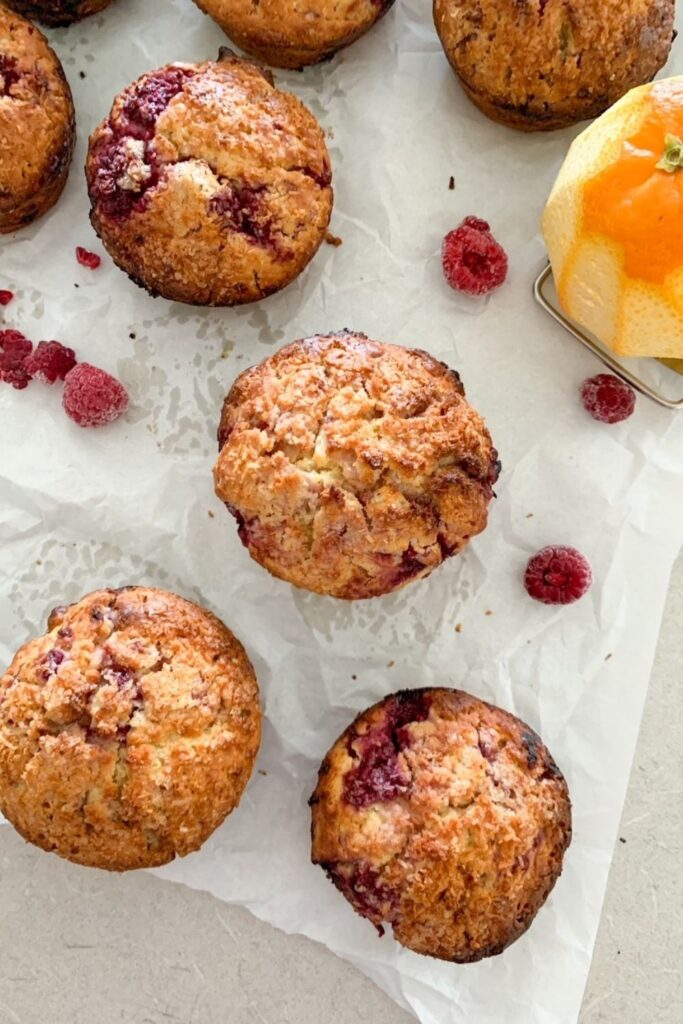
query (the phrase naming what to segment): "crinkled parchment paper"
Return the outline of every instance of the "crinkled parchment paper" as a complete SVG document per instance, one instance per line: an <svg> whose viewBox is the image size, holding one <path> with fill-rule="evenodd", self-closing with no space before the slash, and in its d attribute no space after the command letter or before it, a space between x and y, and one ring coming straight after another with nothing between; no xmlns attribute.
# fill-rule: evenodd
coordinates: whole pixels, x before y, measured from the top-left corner
<svg viewBox="0 0 683 1024"><path fill-rule="evenodd" d="M327 130L335 172L336 204L332 227L344 246L324 246L307 272L284 293L242 310L200 310L149 298L105 259L97 273L77 266L72 253L77 243L102 251L89 226L82 168L87 135L121 88L144 71L170 61L212 57L225 39L189 0L118 0L104 15L51 35L74 87L80 142L66 194L53 213L1 245L0 283L19 292L3 316L36 340L57 337L126 381L133 401L125 420L100 431L83 431L63 417L58 393L36 384L23 393L0 387L0 662L43 625L47 610L101 585L144 583L170 588L212 607L245 642L259 674L267 718L261 757L242 805L201 851L158 872L165 878L210 891L289 932L302 932L349 959L426 1024L568 1024L576 1019L587 973L672 563L683 538L683 418L641 399L631 420L612 428L595 424L580 407L576 386L600 366L534 305L530 287L545 258L537 226L546 196L574 131L526 137L488 122L465 100L439 48L426 0L403 0L371 34L327 66L276 76L311 106ZM220 401L237 373L294 338L345 326L384 340L423 347L461 371L471 400L487 418L505 466L487 532L437 573L391 597L353 605L313 596L270 578L242 549L232 520L213 495L211 474ZM357 917L309 859L309 797L321 756L356 711L398 687L456 685L512 710L540 732L567 776L575 805L575 835L563 876L529 933L499 958L468 967L438 963L403 950ZM472 300L450 291L441 277L439 251L442 235L470 212L488 218L511 257L510 281L487 300ZM595 568L596 584L584 601L559 611L529 601L520 582L528 555L549 542L581 547Z"/></svg>

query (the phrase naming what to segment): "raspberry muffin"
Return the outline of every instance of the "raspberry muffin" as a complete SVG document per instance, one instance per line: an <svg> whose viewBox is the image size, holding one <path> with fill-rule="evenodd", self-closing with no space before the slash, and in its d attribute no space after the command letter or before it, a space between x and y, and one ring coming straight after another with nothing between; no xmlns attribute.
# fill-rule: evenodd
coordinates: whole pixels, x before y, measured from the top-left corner
<svg viewBox="0 0 683 1024"><path fill-rule="evenodd" d="M258 685L245 651L228 629L209 612L171 593L149 588L130 587L94 592L68 608L58 608L49 617L47 634L23 645L0 682L0 809L24 838L42 848L80 864L118 871L160 865L198 849L237 805L252 771L261 736Z"/></svg>
<svg viewBox="0 0 683 1024"><path fill-rule="evenodd" d="M261 0L257 4L250 0L195 0L198 6L215 20L230 38L245 51L266 63L277 67L297 69L329 59L339 50L349 45L367 32L393 6L394 0L304 0L294 3L289 0Z"/></svg>
<svg viewBox="0 0 683 1024"><path fill-rule="evenodd" d="M397 692L359 715L339 738L322 763L318 783L310 802L312 809L312 856L359 914L369 919L383 934L382 922L390 922L396 941L417 953L463 964L499 954L527 930L561 873L563 856L571 840L571 805L565 780L539 737L516 717L458 690L436 688Z"/></svg>
<svg viewBox="0 0 683 1024"><path fill-rule="evenodd" d="M240 376L225 400L219 430L220 455L214 471L216 492L239 522L239 533L251 556L276 576L314 592L351 600L383 595L429 573L486 527L488 507L500 466L483 419L467 404L459 375L424 352L369 340L365 335L344 331L294 342Z"/></svg>
<svg viewBox="0 0 683 1024"><path fill-rule="evenodd" d="M116 98L110 116L91 135L86 171L92 208L91 221L113 259L133 280L155 295L192 304L226 306L255 301L284 287L301 273L321 245L330 218L333 198L329 158L322 130L313 116L294 95L276 89L269 73L223 49L218 62L170 65L142 76Z"/></svg>
<svg viewBox="0 0 683 1024"><path fill-rule="evenodd" d="M110 4L113 0L7 0L8 6L27 17L38 21L49 26L62 26L70 24L102 10Z"/></svg>
<svg viewBox="0 0 683 1024"><path fill-rule="evenodd" d="M434 0L434 19L444 50L467 95L488 117L512 127L528 131L557 129L600 114L632 88L649 81L666 62L674 36L674 0L622 0L618 3L597 3L593 0Z"/></svg>
<svg viewBox="0 0 683 1024"><path fill-rule="evenodd" d="M12 232L34 220L56 203L66 183L75 141L75 113L70 89L59 60L40 30L0 2L0 233Z"/></svg>

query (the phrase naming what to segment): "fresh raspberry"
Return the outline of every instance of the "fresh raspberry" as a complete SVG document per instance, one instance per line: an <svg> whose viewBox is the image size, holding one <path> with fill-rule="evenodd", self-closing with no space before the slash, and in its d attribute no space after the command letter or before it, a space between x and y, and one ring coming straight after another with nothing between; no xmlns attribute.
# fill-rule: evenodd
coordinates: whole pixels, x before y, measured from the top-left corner
<svg viewBox="0 0 683 1024"><path fill-rule="evenodd" d="M9 290L0 290L0 306L6 306L12 301L14 297L14 293Z"/></svg>
<svg viewBox="0 0 683 1024"><path fill-rule="evenodd" d="M546 604L570 604L583 597L592 584L593 577L591 567L584 555L575 549L567 546L549 546L541 550L530 559L527 566L524 579L525 588L532 598Z"/></svg>
<svg viewBox="0 0 683 1024"><path fill-rule="evenodd" d="M487 223L475 217L467 217L458 227L445 236L442 247L442 262L444 274L450 286L455 289L474 296L484 295L503 284L507 276L508 262L506 253L493 236Z"/></svg>
<svg viewBox="0 0 683 1024"><path fill-rule="evenodd" d="M58 341L40 341L33 353L25 360L24 367L33 377L47 384L54 384L58 379L64 380L68 372L76 365L77 361L74 350L63 345Z"/></svg>
<svg viewBox="0 0 683 1024"><path fill-rule="evenodd" d="M75 251L77 260L79 264L93 270L97 269L101 264L101 257L97 254L88 250L81 246L77 246Z"/></svg>
<svg viewBox="0 0 683 1024"><path fill-rule="evenodd" d="M632 415L635 409L636 397L634 390L626 383L616 376L609 374L600 374L588 379L581 385L581 398L585 409L595 419L601 422L612 424L624 421Z"/></svg>
<svg viewBox="0 0 683 1024"><path fill-rule="evenodd" d="M66 375L63 396L63 406L68 416L81 427L99 426L112 422L124 413L128 405L128 395L122 384L114 377L102 370L87 363L79 363Z"/></svg>

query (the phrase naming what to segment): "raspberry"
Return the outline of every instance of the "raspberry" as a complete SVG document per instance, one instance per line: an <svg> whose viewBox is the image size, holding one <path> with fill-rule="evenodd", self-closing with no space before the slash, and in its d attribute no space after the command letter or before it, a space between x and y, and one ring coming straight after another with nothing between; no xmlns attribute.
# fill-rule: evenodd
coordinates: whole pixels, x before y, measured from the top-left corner
<svg viewBox="0 0 683 1024"><path fill-rule="evenodd" d="M12 301L14 297L14 293L9 290L0 290L0 306L6 306Z"/></svg>
<svg viewBox="0 0 683 1024"><path fill-rule="evenodd" d="M575 549L567 546L548 546L537 553L529 560L524 577L525 588L532 598L546 604L570 604L583 597L590 587L593 579L591 567L584 555Z"/></svg>
<svg viewBox="0 0 683 1024"><path fill-rule="evenodd" d="M75 251L78 263L90 269L97 269L101 264L101 257L97 254L88 250L81 246L77 246Z"/></svg>
<svg viewBox="0 0 683 1024"><path fill-rule="evenodd" d="M484 295L503 284L507 276L508 262L506 253L493 236L487 223L475 217L467 217L458 227L445 236L442 247L442 264L445 277L452 288L474 296Z"/></svg>
<svg viewBox="0 0 683 1024"><path fill-rule="evenodd" d="M581 398L585 409L595 419L601 422L612 424L624 421L632 415L635 409L636 397L634 390L626 383L619 378L610 374L600 374L588 379L581 385Z"/></svg>
<svg viewBox="0 0 683 1024"><path fill-rule="evenodd" d="M77 361L74 350L66 347L59 342L53 340L40 342L33 353L25 360L24 367L32 376L46 384L54 384L58 379L64 380L68 372L76 365Z"/></svg>
<svg viewBox="0 0 683 1024"><path fill-rule="evenodd" d="M0 331L0 380L10 384L17 390L25 389L30 382L31 376L24 366L24 361L30 354L32 350L32 343L21 332L11 329Z"/></svg>
<svg viewBox="0 0 683 1024"><path fill-rule="evenodd" d="M104 371L87 363L80 363L70 370L66 376L63 397L63 406L68 416L80 426L85 427L103 425L114 421L125 412L129 400L126 390L118 380Z"/></svg>

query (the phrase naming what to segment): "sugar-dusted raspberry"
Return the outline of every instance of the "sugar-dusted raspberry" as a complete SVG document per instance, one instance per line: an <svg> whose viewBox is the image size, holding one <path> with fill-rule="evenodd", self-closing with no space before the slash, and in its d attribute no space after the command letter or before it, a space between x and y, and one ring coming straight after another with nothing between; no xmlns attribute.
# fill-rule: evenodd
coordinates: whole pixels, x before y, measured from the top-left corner
<svg viewBox="0 0 683 1024"><path fill-rule="evenodd" d="M127 392L123 386L116 378L104 371L87 363L79 363L66 376L63 397L63 406L68 416L80 426L86 427L103 425L114 421L125 412L129 401Z"/></svg>
<svg viewBox="0 0 683 1024"><path fill-rule="evenodd" d="M451 287L471 295L478 296L486 294L503 284L506 278L508 269L508 261L506 253L491 233L488 223L476 217L467 217L458 227L445 236L442 247L442 264L445 277Z"/></svg>
<svg viewBox="0 0 683 1024"><path fill-rule="evenodd" d="M0 289L0 306L6 306L12 301L14 297L14 293L10 290Z"/></svg>
<svg viewBox="0 0 683 1024"><path fill-rule="evenodd" d="M570 604L581 598L589 589L593 580L592 570L585 556L575 549L567 546L549 546L541 550L530 559L527 566L524 579L525 588L532 598L546 604Z"/></svg>
<svg viewBox="0 0 683 1024"><path fill-rule="evenodd" d="M636 400L635 391L625 382L612 374L599 374L584 381L581 387L581 398L585 409L595 419L601 422L612 424L622 422L631 416L634 412Z"/></svg>
<svg viewBox="0 0 683 1024"><path fill-rule="evenodd" d="M77 246L75 251L77 260L79 264L90 269L96 269L100 267L102 261L99 255L80 246Z"/></svg>
<svg viewBox="0 0 683 1024"><path fill-rule="evenodd" d="M58 379L64 380L68 372L76 365L77 361L74 350L63 345L58 341L41 341L33 352L24 362L25 369L35 378L47 384L54 384Z"/></svg>

